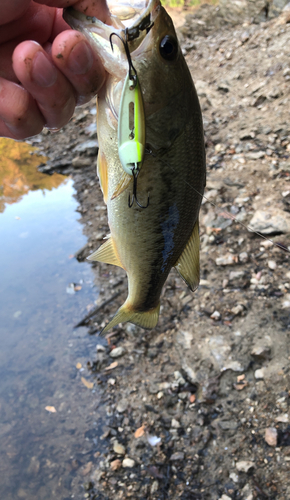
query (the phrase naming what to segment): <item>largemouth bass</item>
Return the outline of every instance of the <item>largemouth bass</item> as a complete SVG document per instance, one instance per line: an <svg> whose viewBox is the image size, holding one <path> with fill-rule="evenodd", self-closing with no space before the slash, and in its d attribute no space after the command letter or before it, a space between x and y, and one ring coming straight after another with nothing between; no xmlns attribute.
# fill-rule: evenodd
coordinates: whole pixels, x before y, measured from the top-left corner
<svg viewBox="0 0 290 500"><path fill-rule="evenodd" d="M162 287L172 267L176 269L193 292L199 284L199 240L198 217L205 184L205 152L201 111L195 88L188 68L180 48L172 21L158 0L141 1L140 4L115 5L108 25L95 18L90 18L70 8L65 11L64 18L71 26L85 34L91 45L101 59L108 74L106 84L97 98L97 126L99 143L98 164L97 170L107 209L110 234L107 240L89 259L119 266L126 271L128 278L128 298L102 332L120 323L129 321L144 328L154 328L158 320ZM125 32L131 59L137 74L143 98L145 118L146 150L143 163L138 176L137 195L140 205L146 206L149 194L149 206L143 209L136 203L128 204L128 197L133 191L133 177L123 170L120 160L118 146L118 124L121 94L128 71L128 60L124 45L113 33L117 33L123 40Z"/></svg>

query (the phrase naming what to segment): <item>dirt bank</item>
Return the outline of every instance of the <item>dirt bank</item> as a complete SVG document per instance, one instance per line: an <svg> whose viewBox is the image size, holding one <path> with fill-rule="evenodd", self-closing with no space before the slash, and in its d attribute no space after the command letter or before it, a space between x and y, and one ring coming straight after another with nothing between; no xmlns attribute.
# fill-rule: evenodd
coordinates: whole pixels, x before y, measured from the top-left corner
<svg viewBox="0 0 290 500"><path fill-rule="evenodd" d="M290 258L285 249L290 248L290 25L284 15L262 24L245 23L241 26L222 26L217 30L211 30L203 19L203 30L196 30L189 20L180 33L183 48L198 91L203 112L207 150L208 179L206 196L201 209L201 285L193 295L175 273L171 273L163 291L160 321L156 329L150 333L129 324L115 329L107 347L92 352L87 374L102 393L107 416L100 447L92 438L91 445L95 450L94 461L88 464L87 470L79 469L79 478L87 480L81 493L75 483L74 498L105 499L223 499L269 499L286 500L290 498L290 428L289 424L290 366ZM78 111L74 118L60 133L41 135L38 143L51 160L41 168L47 171L54 169L73 176L83 225L89 244L77 255L80 260L97 248L108 231L106 212L95 171L97 143L93 102ZM97 306L109 299L116 297L88 322L89 331L98 331L126 298L127 284L124 271L116 267L94 263L95 280L100 290ZM229 218L228 212L280 244L280 249Z"/></svg>

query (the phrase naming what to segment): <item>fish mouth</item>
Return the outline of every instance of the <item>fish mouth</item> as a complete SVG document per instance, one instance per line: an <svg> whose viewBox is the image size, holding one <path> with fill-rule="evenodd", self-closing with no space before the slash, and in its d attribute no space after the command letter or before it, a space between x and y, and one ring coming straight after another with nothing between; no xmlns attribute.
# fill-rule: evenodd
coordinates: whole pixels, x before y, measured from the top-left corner
<svg viewBox="0 0 290 500"><path fill-rule="evenodd" d="M107 2L110 13L107 24L93 16L88 16L70 7L64 10L63 18L73 28L83 33L97 53L107 71L113 75L121 77L125 76L128 66L128 62L123 45L119 37L129 43L130 52L134 58L133 53L139 48L148 33L154 24L154 21L158 14L161 8L160 0L128 0L124 2L119 2L115 0L109 0ZM115 34L119 36L112 36Z"/></svg>

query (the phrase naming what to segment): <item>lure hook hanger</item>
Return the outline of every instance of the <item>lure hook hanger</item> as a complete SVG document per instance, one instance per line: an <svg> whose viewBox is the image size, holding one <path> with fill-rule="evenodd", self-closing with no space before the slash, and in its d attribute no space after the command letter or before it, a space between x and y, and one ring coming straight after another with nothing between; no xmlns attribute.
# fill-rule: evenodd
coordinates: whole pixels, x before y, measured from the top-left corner
<svg viewBox="0 0 290 500"><path fill-rule="evenodd" d="M130 209L133 205L134 201L134 198L136 202L139 207L143 209L147 208L149 205L149 193L148 196L147 205L145 206L141 205L138 200L137 197L137 179L140 171L137 166L135 166L132 168L133 180L133 188L132 203L130 200L130 193L128 199L128 205Z"/></svg>
<svg viewBox="0 0 290 500"><path fill-rule="evenodd" d="M136 88L137 82L137 72L132 62L131 55L129 50L128 41L128 37L127 32L128 28L127 27L124 31L125 35L125 40L118 34L114 32L110 34L110 35L109 39L112 51L114 51L113 47L112 38L114 36L118 37L122 43L124 47L129 66L129 79L131 80L132 84L132 89Z"/></svg>

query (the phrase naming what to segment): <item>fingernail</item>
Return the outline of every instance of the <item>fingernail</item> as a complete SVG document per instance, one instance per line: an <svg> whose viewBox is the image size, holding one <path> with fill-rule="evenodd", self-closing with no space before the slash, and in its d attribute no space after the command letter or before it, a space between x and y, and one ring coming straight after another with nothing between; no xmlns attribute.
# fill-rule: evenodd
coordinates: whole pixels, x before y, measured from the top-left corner
<svg viewBox="0 0 290 500"><path fill-rule="evenodd" d="M56 82L58 73L55 67L49 60L43 52L39 51L35 54L33 59L32 68L32 78L35 83L42 87L50 87Z"/></svg>
<svg viewBox="0 0 290 500"><path fill-rule="evenodd" d="M88 72L91 68L93 64L94 57L91 49L85 41L81 41L75 45L72 49L68 58L67 63L69 70L78 75L82 75Z"/></svg>

